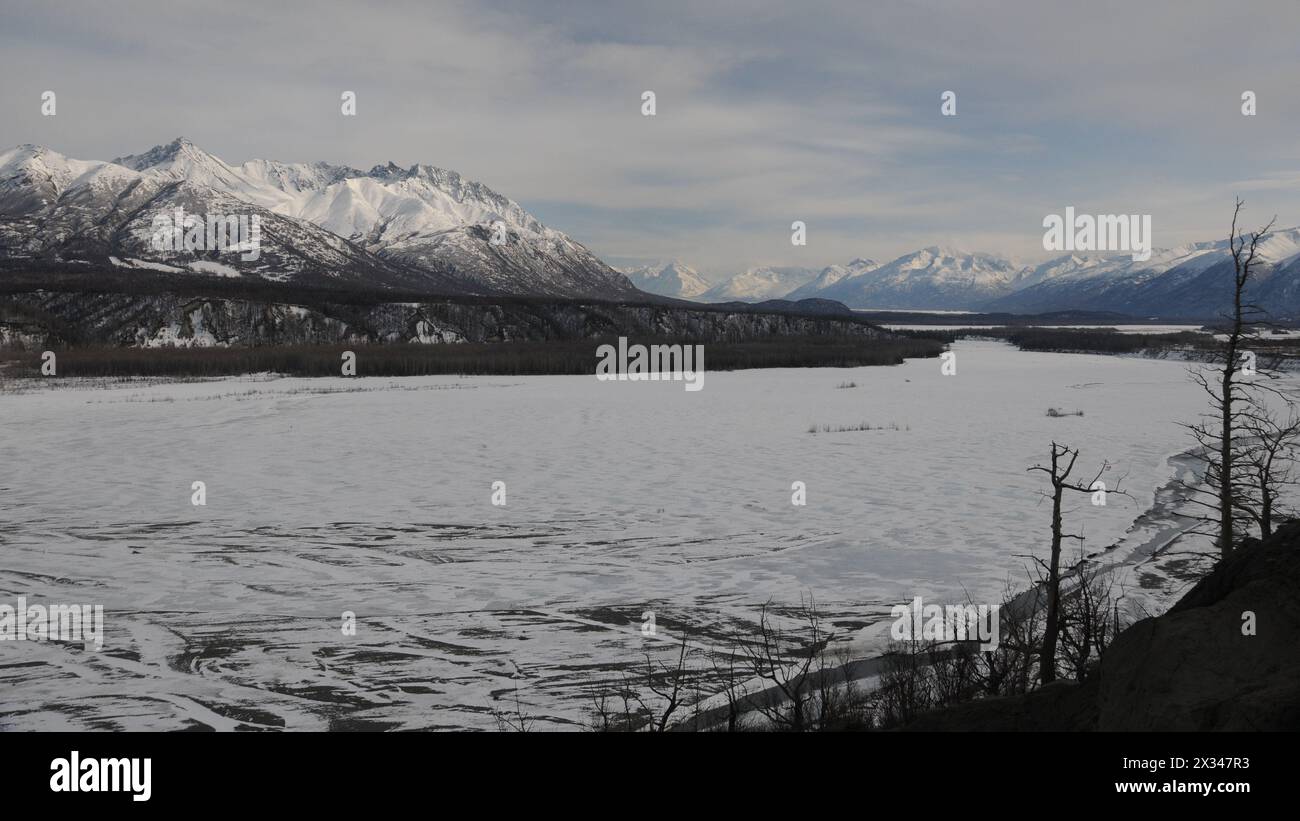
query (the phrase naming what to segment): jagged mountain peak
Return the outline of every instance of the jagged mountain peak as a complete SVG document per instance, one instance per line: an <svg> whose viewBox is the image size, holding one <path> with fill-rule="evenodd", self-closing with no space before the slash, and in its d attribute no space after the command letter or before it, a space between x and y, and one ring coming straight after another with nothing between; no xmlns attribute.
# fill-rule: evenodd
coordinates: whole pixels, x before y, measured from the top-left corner
<svg viewBox="0 0 1300 821"><path fill-rule="evenodd" d="M36 158L49 153L53 153L57 154L46 147L41 145L29 143L24 143L18 145L11 149L0 154L0 159L4 159L0 165L9 163L16 160Z"/></svg>
<svg viewBox="0 0 1300 821"><path fill-rule="evenodd" d="M883 265L870 260L855 259L846 266L830 266L810 285L792 291L787 298L798 299L814 297L838 300L852 307L900 309L963 309L1009 292L1023 275L1024 266L1015 260L989 253L966 251L950 245L936 244L902 255Z"/></svg>
<svg viewBox="0 0 1300 821"><path fill-rule="evenodd" d="M666 296L689 299L697 297L708 291L711 286L693 267L675 260L661 260L649 265L635 266L620 269L636 287L646 292Z"/></svg>
<svg viewBox="0 0 1300 821"><path fill-rule="evenodd" d="M140 154L128 155L112 159L113 163L138 171L144 171L178 163L188 164L213 162L224 166L226 164L200 148L185 137L177 137L169 143L158 145Z"/></svg>
<svg viewBox="0 0 1300 821"><path fill-rule="evenodd" d="M990 310L1041 312L1060 310L1096 310L1147 316L1190 317L1205 320L1219 315L1231 300L1232 263L1227 237L1153 250L1147 260L1133 260L1131 253L1075 254L1046 261L1020 282L1018 289L981 307ZM1295 315L1300 309L1300 227L1273 231L1260 242L1258 260L1248 291L1250 300L1277 316Z"/></svg>
<svg viewBox="0 0 1300 821"><path fill-rule="evenodd" d="M846 265L831 265L823 268L815 278L786 295L785 299L796 300L814 297L830 287L847 279L864 276L879 268L881 263L870 258L856 257Z"/></svg>
<svg viewBox="0 0 1300 821"><path fill-rule="evenodd" d="M274 220L279 252L255 267L231 264L236 273L247 269L265 278L292 279L314 272L324 277L362 278L381 269L384 282L426 280L442 290L452 276L460 282L456 292L627 298L637 293L629 281L564 234L548 228L512 200L453 171L422 163L404 169L391 162L365 172L321 162L291 163L259 159L232 166L182 136L141 153L116 158L113 162L70 160L40 146L21 146L0 155L0 216L22 215L25 220L4 225L0 252L33 255L92 253L102 259L125 253L115 247L128 220L135 226L167 197L191 210L212 202L222 214L243 208ZM321 228L334 238L292 225ZM133 246L130 250L138 258L147 251ZM314 244L314 249L295 247L295 243Z"/></svg>
<svg viewBox="0 0 1300 821"><path fill-rule="evenodd" d="M701 295L701 299L712 302L733 301L758 301L781 298L816 278L819 272L815 269L789 266L765 266L761 265L748 268L713 287Z"/></svg>
<svg viewBox="0 0 1300 821"><path fill-rule="evenodd" d="M948 257L961 257L967 255L964 250L948 245L937 244L924 247L913 254L916 256L924 256L941 258Z"/></svg>

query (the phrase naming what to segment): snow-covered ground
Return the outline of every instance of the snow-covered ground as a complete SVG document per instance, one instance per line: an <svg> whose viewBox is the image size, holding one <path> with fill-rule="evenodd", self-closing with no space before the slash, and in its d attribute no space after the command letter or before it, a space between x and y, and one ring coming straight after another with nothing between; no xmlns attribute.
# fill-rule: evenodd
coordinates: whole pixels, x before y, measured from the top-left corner
<svg viewBox="0 0 1300 821"><path fill-rule="evenodd" d="M811 592L839 635L867 654L886 637L891 606L921 596L929 603L998 603L1008 580L1023 587L1029 554L1044 555L1049 509L1039 502L1045 479L1025 469L1047 458L1052 440L1080 447L1079 476L1090 479L1103 459L1135 498L1093 507L1084 495L1070 501L1067 520L1097 551L1121 538L1174 473L1170 459L1191 444L1177 422L1194 420L1205 402L1180 363L1136 358L1028 353L994 341L957 344L957 375L941 376L939 360L915 360L898 367L710 372L697 393L676 382L600 382L593 377L280 379L255 378L183 383L7 383L0 395L0 601L103 604L107 623L103 651L33 641L0 644L0 729L240 727L496 728L493 707L513 707L514 694L548 728L584 724L592 690L688 630L704 645L725 646L727 631L751 628L764 602L790 606ZM1187 573L1124 569L1124 585L1159 603L1188 583ZM1149 521L1128 539L1133 553L1163 525ZM812 434L809 426L852 427L865 423L886 429ZM640 635L643 612L656 613L657 640ZM807 483L807 506L790 504L795 481ZM206 507L190 504L195 481L206 483ZM356 636L340 632L344 611L356 614ZM506 483L506 506L491 504L496 481ZM1047 417L1049 406L1084 416Z"/></svg>

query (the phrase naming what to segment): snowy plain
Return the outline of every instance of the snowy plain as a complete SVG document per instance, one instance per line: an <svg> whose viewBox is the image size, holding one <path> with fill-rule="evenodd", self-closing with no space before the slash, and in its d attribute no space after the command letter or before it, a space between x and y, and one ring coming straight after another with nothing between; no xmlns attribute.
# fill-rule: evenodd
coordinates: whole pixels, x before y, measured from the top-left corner
<svg viewBox="0 0 1300 821"><path fill-rule="evenodd" d="M1090 480L1104 459L1134 497L1094 507L1084 495L1068 503L1067 520L1096 552L1122 539L1178 468L1170 460L1192 444L1178 423L1195 421L1205 402L1181 363L1137 358L1021 352L997 341L956 344L957 374L943 377L938 360L911 360L902 366L708 372L703 391L687 392L680 382L604 382L581 376L306 379L263 377L168 383L7 382L0 393L0 602L102 603L107 617L104 649L28 641L0 645L0 729L498 728L493 710L512 708L516 695L542 728L582 728L588 719L592 693L649 653L669 653L684 630L700 645L726 649L731 631L751 631L765 602L781 611L811 594L839 640L864 655L884 647L893 606L921 595L928 603L998 603L1007 585L1024 588L1029 557L1046 551L1049 508L1040 498L1046 481L1026 468L1047 460L1052 440L1081 448L1078 476ZM1191 582L1190 575L1127 568L1121 585L1155 609ZM851 427L863 423L887 429L810 434L810 426ZM655 612L658 637L640 633L644 612ZM190 504L194 481L206 483L206 506ZM790 503L795 481L806 483L807 505ZM344 611L356 613L356 636L340 631ZM496 481L506 483L506 505L491 504ZM1128 543L1149 542L1150 523ZM1049 418L1050 407L1084 415Z"/></svg>

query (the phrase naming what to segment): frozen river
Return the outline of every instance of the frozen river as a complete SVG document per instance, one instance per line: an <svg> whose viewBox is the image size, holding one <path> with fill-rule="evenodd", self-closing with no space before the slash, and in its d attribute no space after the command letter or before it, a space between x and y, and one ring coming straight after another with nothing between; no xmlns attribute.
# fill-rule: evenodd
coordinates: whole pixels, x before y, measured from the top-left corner
<svg viewBox="0 0 1300 821"><path fill-rule="evenodd" d="M586 721L591 687L687 630L703 644L724 644L727 631L751 627L764 601L788 606L811 592L840 637L864 652L879 644L892 605L909 600L998 602L1008 579L1023 587L1028 554L1044 555L1049 511L1038 499L1045 479L1025 469L1046 459L1053 440L1081 448L1080 479L1107 459L1135 497L1096 508L1080 495L1067 515L1096 551L1120 538L1172 473L1168 459L1191 444L1177 422L1194 420L1205 402L1181 363L1118 357L1024 353L997 342L959 342L956 375L942 376L939 360L915 360L898 367L710 372L698 393L677 382L631 383L572 376L378 379L243 379L163 384L8 383L0 398L0 604L17 600L103 604L107 626L103 650L32 641L0 643L0 728L496 728L492 710L516 692L544 727L580 726ZM640 635L645 611L655 612L659 640ZM855 427L863 423L884 429L809 433L810 426ZM206 506L192 505L193 482L205 483ZM791 502L793 482L806 484L806 506ZM356 614L356 635L340 630L344 611ZM493 482L505 483L505 505L493 505ZM1084 415L1049 418L1049 406Z"/></svg>

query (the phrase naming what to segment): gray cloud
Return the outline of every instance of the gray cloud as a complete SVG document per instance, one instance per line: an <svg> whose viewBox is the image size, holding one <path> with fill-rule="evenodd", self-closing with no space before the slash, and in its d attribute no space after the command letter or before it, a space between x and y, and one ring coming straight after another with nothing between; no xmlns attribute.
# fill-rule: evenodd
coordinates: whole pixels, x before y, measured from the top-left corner
<svg viewBox="0 0 1300 821"><path fill-rule="evenodd" d="M1041 217L1069 205L1093 212L1152 212L1159 245L1220 235L1235 193L1249 196L1251 213L1300 224L1300 193L1295 185L1300 97L1291 87L1300 59L1294 40L1300 9L1294 2L1003 3L624 3L594 2L402 3L373 8L347 3L11 3L0 28L0 143L41 142L74 156L100 159L135 152L182 134L229 161L260 157L369 165L387 161L440 164L487 183L612 260L679 257L716 276L756 263L818 266L860 255L882 258L936 242L1021 254L1041 253ZM809 246L791 247L788 227L795 218L809 223ZM958 117L939 117L939 94L948 88L958 93ZM338 97L345 88L358 93L358 117L341 118ZM60 95L57 117L39 116L40 93L49 88ZM1240 116L1240 93L1247 88L1259 95L1259 116ZM657 92L659 116L640 117L640 93Z"/></svg>

